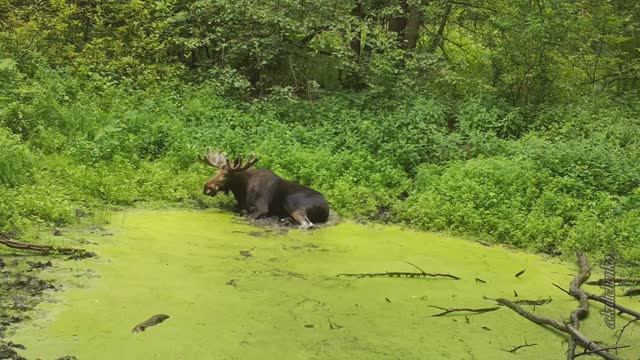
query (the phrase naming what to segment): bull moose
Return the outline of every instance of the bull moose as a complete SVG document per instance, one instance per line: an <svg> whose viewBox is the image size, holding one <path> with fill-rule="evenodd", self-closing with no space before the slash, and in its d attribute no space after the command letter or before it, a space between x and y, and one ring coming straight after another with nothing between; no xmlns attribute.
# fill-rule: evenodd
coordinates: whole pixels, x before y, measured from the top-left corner
<svg viewBox="0 0 640 360"><path fill-rule="evenodd" d="M270 170L252 168L258 160L253 154L243 163L242 157L236 157L232 164L225 154L218 151L212 153L208 148L206 155L199 158L204 163L218 169L214 176L207 181L204 187L204 195L215 196L220 190L225 193L232 192L237 202L239 209L248 212L249 218L254 219L269 216L276 216L281 218L290 217L296 221L302 228L310 228L316 223L323 223L327 221L329 214L329 205L322 194L308 187L283 179Z"/></svg>

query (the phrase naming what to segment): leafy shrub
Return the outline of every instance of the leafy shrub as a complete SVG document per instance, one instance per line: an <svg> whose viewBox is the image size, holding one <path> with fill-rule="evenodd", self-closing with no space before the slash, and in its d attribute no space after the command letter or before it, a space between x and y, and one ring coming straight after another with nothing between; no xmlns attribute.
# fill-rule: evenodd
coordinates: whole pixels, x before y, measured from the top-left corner
<svg viewBox="0 0 640 360"><path fill-rule="evenodd" d="M9 132L0 127L0 186L16 186L28 182L32 174L34 161L33 156L29 149L24 145L19 142L19 138L10 134Z"/></svg>
<svg viewBox="0 0 640 360"><path fill-rule="evenodd" d="M472 232L483 235L488 235L498 241L520 245L526 245L523 228L530 210L542 192L542 185L548 181L548 176L531 161L496 157L497 158L477 159L461 162L456 162L442 169L423 167L418 174L415 189L405 203L398 205L397 219L411 223L423 228L448 229Z"/></svg>
<svg viewBox="0 0 640 360"><path fill-rule="evenodd" d="M383 215L420 229L449 230L483 236L499 242L551 253L581 248L601 255L613 246L631 263L640 263L638 240L640 197L640 142L626 133L636 134L633 106L615 107L610 103L598 113L611 121L610 125L599 124L588 112L590 104L551 108L526 113L489 97L468 97L458 101L419 96L366 103L381 94L336 94L312 101L275 97L251 103L220 98L221 86L211 81L192 86L171 81L146 89L128 89L99 79L81 80L61 72L41 69L26 83L15 82L3 88L0 104L0 231L20 231L36 226L76 222L75 210L152 201L230 207L232 196L203 197L202 186L212 170L197 162L197 156L209 146L237 156L254 153L260 157L258 167L270 168L285 178L311 186L325 194L333 210L347 217L379 220ZM6 62L4 75L22 77ZM581 126L582 120L592 122L594 126Z"/></svg>

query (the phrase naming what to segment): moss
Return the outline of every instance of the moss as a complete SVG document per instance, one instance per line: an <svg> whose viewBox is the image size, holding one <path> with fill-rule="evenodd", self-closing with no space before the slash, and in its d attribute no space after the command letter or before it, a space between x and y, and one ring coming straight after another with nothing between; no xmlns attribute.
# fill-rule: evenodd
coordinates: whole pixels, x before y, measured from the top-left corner
<svg viewBox="0 0 640 360"><path fill-rule="evenodd" d="M566 347L560 336L533 324L506 309L480 315L460 316L429 317L436 311L427 305L447 307L486 307L495 305L482 297L513 297L516 291L521 299L554 298L550 304L536 307L535 311L562 320L577 304L550 284L568 284L576 270L574 265L500 247L488 247L461 239L376 225L364 226L348 222L307 232L292 230L287 233L249 226L231 215L216 211L138 209L112 215L109 236L94 235L96 244L89 247L100 254L100 259L67 264L76 273L94 269L98 275L59 295L59 301L42 306L38 318L17 330L10 340L27 346L26 357L52 358L71 353L82 359L112 359L116 357L142 359L164 358L187 359L222 358L262 359L279 357L336 359L441 358L513 359L513 354L502 351L527 342L541 344L518 351L518 359L562 358ZM416 264L428 272L448 272L462 279L337 278L335 274L417 270L405 262ZM614 332L605 327L598 305L592 305L591 315L582 328L595 339L611 343ZM131 334L130 329L153 314L167 314L171 318L141 334ZM640 333L630 331L620 343L631 344L640 342ZM636 349L620 351L623 358L638 357ZM527 271L518 278L513 275L523 269Z"/></svg>

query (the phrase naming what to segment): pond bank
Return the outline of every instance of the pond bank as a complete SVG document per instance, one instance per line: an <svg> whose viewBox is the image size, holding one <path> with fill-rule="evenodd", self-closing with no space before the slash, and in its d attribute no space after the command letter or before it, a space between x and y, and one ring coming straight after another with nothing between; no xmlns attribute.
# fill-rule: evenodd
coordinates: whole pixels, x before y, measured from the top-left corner
<svg viewBox="0 0 640 360"><path fill-rule="evenodd" d="M108 229L113 236L88 235L88 249L99 254L99 259L61 264L59 281L70 284L64 292L54 294L56 301L40 305L32 320L18 327L8 340L27 346L21 354L29 358L53 359L70 353L81 359L198 359L202 358L249 359L285 357L295 359L381 359L396 358L511 359L514 355L506 351L524 343L541 345L518 350L518 359L556 358L565 356L563 338L522 318L506 309L480 314L430 317L441 311L430 306L483 308L496 305L489 298L554 299L551 303L536 308L537 312L560 320L576 308L576 302L553 287L552 283L568 284L576 272L576 266L534 255L436 234L407 231L394 226L344 224L308 231L256 228L227 213L216 211L162 210L132 210L115 214ZM417 272L413 264L430 273L449 273L461 279L440 278L336 277L343 273ZM614 333L606 327L596 304L582 328L595 339L611 343ZM167 314L169 318L139 334L132 334L131 329L154 314ZM640 343L640 333L629 331L621 343ZM621 349L621 356L637 358L639 349ZM629 303L637 309L638 301ZM514 274L527 270L517 278Z"/></svg>

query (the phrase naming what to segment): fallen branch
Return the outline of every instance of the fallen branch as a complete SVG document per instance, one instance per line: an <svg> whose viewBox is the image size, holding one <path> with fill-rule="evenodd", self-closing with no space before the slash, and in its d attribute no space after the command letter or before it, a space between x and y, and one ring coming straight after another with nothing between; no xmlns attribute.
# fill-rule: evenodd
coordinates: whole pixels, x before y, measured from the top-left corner
<svg viewBox="0 0 640 360"><path fill-rule="evenodd" d="M552 283L552 285L559 289L568 295L572 296L571 295L571 293L560 286L554 283Z"/></svg>
<svg viewBox="0 0 640 360"><path fill-rule="evenodd" d="M617 351L618 349L627 348L631 346L629 345L625 345L621 346L614 346L602 348L601 350L615 350ZM590 355L598 353L595 351L588 351L586 350L574 356L574 358L585 355Z"/></svg>
<svg viewBox="0 0 640 360"><path fill-rule="evenodd" d="M629 289L624 292L623 296L635 296L640 295L640 288L636 288L634 289Z"/></svg>
<svg viewBox="0 0 640 360"><path fill-rule="evenodd" d="M586 284L591 285L599 285L597 286L605 285L609 285L612 283L614 283L621 286L627 286L640 285L640 279L630 278L613 278L611 279L602 279L591 281L586 282Z"/></svg>
<svg viewBox="0 0 640 360"><path fill-rule="evenodd" d="M579 307L570 313L571 325L566 325L573 335L569 340L568 344L567 359L570 360L575 358L576 341L578 336L582 335L577 331L580 325L580 321L586 318L588 314L588 297L585 292L581 288L582 284L587 281L590 275L590 269L588 261L583 252L577 252L576 256L578 260L579 272L570 283L569 294L579 300ZM572 331L573 328L576 332Z"/></svg>
<svg viewBox="0 0 640 360"><path fill-rule="evenodd" d="M518 300L513 301L513 303L521 305L525 305L536 306L545 305L553 301L551 297L547 298L549 299L530 300L526 299ZM486 300L497 301L497 299L490 298L488 297L484 296L482 297Z"/></svg>
<svg viewBox="0 0 640 360"><path fill-rule="evenodd" d="M627 327L636 322L640 320L640 319L636 318L629 321L619 330L614 333L614 335L616 338L615 346L619 346L618 345ZM617 350L616 348L616 352L617 354Z"/></svg>
<svg viewBox="0 0 640 360"><path fill-rule="evenodd" d="M529 312L525 310L520 306L509 300L504 298L498 298L494 300L499 304L503 305L511 309L523 317L537 324L549 327L565 333L569 333L565 325L558 322L552 319L542 316L537 315Z"/></svg>
<svg viewBox="0 0 640 360"><path fill-rule="evenodd" d="M585 336L572 326L567 323L567 328L573 337L574 341L591 353L596 354L602 357L609 360L620 360L620 358L615 355L608 352L607 349L602 347Z"/></svg>
<svg viewBox="0 0 640 360"><path fill-rule="evenodd" d="M445 273L429 273L423 272L419 273L415 272L386 272L382 273L345 273L337 274L336 277L353 277L357 278L378 277L404 278L420 278L437 277L441 277L450 278L456 280L461 280L457 276Z"/></svg>
<svg viewBox="0 0 640 360"><path fill-rule="evenodd" d="M611 301L604 297L600 295L594 294L588 292L584 292L590 300L598 301L599 302L611 307L615 308L620 314L624 313L634 317L640 320L640 311L635 310L619 304L620 303L611 303Z"/></svg>
<svg viewBox="0 0 640 360"><path fill-rule="evenodd" d="M616 350L629 346L617 346L625 329L632 323L640 319L640 313L634 310L615 303L605 297L587 292L581 289L581 286L586 283L590 275L591 267L590 269L587 257L581 252L577 252L576 254L578 261L579 271L570 284L568 291L554 283L553 285L567 294L579 300L579 307L572 311L569 323L561 323L553 319L531 313L525 310L518 304L503 298L494 299L499 304L508 307L523 317L537 324L545 326L569 335L567 359L571 360L583 355L598 355L604 359L613 360L620 359L615 355L607 350ZM620 314L625 313L633 316L636 318L625 325L617 336L616 346L603 347L590 339L579 331L580 321L588 316L588 312L589 300L597 301L614 308L618 310ZM585 350L579 354L575 354L575 350L577 345L581 346Z"/></svg>
<svg viewBox="0 0 640 360"><path fill-rule="evenodd" d="M430 316L433 317L437 317L444 316L451 313L456 312L469 312L477 314L495 311L500 309L500 307L480 308L475 309L473 308L449 308L449 309L441 307L430 305L428 306L438 309L443 310L443 312L436 314Z"/></svg>
<svg viewBox="0 0 640 360"><path fill-rule="evenodd" d="M83 249L70 248L49 246L50 245L42 245L32 244L20 242L2 237L0 237L0 244L1 244L13 249L25 250L34 251L47 255L53 254L68 255L72 257L77 259L82 258L86 258L95 256L95 253L87 251Z"/></svg>
<svg viewBox="0 0 640 360"><path fill-rule="evenodd" d="M528 344L525 339L525 344L521 345L519 345L509 350L500 348L500 350L514 354L520 349L528 347L536 346L539 345L535 343L533 344Z"/></svg>
<svg viewBox="0 0 640 360"><path fill-rule="evenodd" d="M544 305L549 303L553 300L549 297L548 299L530 300L524 300L526 299L514 301L514 303L521 305L525 305L536 306Z"/></svg>
<svg viewBox="0 0 640 360"><path fill-rule="evenodd" d="M520 306L507 299L499 298L495 301L511 309L523 317L537 324L545 326L570 335L575 341L578 344L584 348L608 360L620 360L618 357L606 351L606 349L601 347L597 344L589 339L569 324L562 324L552 319L534 314L525 310Z"/></svg>
<svg viewBox="0 0 640 360"><path fill-rule="evenodd" d="M410 262L405 262L405 263L410 265L417 269L418 270L422 273L425 273L425 271L421 268L414 264Z"/></svg>

